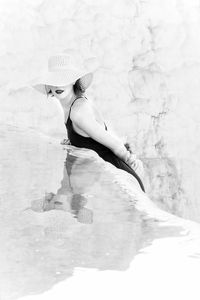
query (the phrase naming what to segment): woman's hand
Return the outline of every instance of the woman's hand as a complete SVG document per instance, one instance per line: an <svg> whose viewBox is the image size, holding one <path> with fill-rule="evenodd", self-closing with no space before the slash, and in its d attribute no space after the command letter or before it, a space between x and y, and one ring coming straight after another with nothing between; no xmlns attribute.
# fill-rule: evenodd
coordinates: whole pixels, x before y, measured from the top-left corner
<svg viewBox="0 0 200 300"><path fill-rule="evenodd" d="M60 144L65 145L70 145L71 143L69 139L63 139L60 143Z"/></svg>
<svg viewBox="0 0 200 300"><path fill-rule="evenodd" d="M143 164L141 160L136 158L136 155L132 154L130 154L129 159L128 157L127 164L141 177L145 176L144 175L144 169Z"/></svg>

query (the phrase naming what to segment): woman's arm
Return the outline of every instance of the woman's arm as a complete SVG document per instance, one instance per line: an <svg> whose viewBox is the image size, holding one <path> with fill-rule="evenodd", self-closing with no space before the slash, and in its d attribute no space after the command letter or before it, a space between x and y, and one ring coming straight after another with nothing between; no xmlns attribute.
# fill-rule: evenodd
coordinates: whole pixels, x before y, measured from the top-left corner
<svg viewBox="0 0 200 300"><path fill-rule="evenodd" d="M112 125L110 121L108 120L106 120L106 122L107 130L113 135L117 138L121 140L121 142L122 140L127 150L132 154L134 153L134 152L130 144L127 140L127 136L125 136L119 137Z"/></svg>
<svg viewBox="0 0 200 300"><path fill-rule="evenodd" d="M126 148L131 154L132 161L131 162L129 158L129 166L141 177L145 176L144 175L144 169L143 164L141 160L136 158L136 155L135 155L133 150L130 144L127 140L127 137L124 136L120 138L117 134L112 125L110 121L108 120L106 120L107 130L113 135L117 138L123 141L124 145Z"/></svg>
<svg viewBox="0 0 200 300"><path fill-rule="evenodd" d="M70 114L71 119L75 124L77 126L82 130L89 136L98 142L109 148L113 153L126 162L130 164L132 163L133 158L130 153L126 148L122 140L110 132L105 130L96 120L94 116L93 112L90 106L85 102L77 100L74 104L71 111L71 116Z"/></svg>
<svg viewBox="0 0 200 300"><path fill-rule="evenodd" d="M124 136L120 137L119 136L113 126L110 120L106 119L105 121L107 128L107 129L109 132L110 133L114 136L119 139L125 144L127 141L127 137Z"/></svg>

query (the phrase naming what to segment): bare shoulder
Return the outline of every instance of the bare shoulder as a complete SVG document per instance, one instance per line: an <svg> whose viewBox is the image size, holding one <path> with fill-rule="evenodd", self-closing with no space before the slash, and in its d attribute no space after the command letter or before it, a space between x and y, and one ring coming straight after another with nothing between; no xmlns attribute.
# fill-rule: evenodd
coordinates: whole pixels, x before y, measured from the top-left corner
<svg viewBox="0 0 200 300"><path fill-rule="evenodd" d="M72 120L75 121L78 119L76 118L80 119L80 117L87 117L91 115L93 111L92 110L91 104L91 100L86 99L82 97L81 97L76 100L71 108L71 113L70 115Z"/></svg>

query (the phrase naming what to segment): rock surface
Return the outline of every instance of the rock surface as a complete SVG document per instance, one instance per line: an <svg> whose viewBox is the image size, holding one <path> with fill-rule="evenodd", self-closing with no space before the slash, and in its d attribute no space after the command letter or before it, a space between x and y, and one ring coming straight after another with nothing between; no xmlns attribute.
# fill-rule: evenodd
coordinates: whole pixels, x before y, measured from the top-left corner
<svg viewBox="0 0 200 300"><path fill-rule="evenodd" d="M197 205L198 196L200 189L197 179L200 173L199 163L200 143L199 139L200 127L199 115L200 107L199 103L200 89L199 79L200 71L200 37L199 33L200 23L200 10L199 1L195 0L164 1L150 0L145 1L131 0L104 0L100 1L30 0L25 1L15 0L2 0L0 6L1 25L0 30L1 41L0 46L0 87L0 120L5 123L20 126L35 128L47 134L55 136L65 137L65 132L62 110L56 100L47 99L28 86L28 81L32 79L46 68L47 57L53 53L68 50L77 53L84 58L94 55L100 60L100 68L95 72L94 81L87 93L100 105L106 118L111 120L119 134L126 135L137 153L144 161L148 175L146 181L149 195L163 207L185 217L191 218L188 212L182 210L182 203L187 202L192 209L193 218L199 221Z"/></svg>

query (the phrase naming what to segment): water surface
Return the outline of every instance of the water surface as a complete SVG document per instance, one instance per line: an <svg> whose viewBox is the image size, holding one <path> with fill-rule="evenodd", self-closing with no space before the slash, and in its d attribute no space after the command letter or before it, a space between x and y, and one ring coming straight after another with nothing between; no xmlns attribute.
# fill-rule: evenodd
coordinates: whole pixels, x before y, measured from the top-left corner
<svg viewBox="0 0 200 300"><path fill-rule="evenodd" d="M180 236L182 228L171 226L158 226L158 220L149 217L144 213L135 208L134 201L116 183L110 173L106 171L104 164L93 157L82 156L78 157L76 152L64 150L59 143L39 135L35 132L10 126L2 126L0 133L1 152L0 157L1 176L0 181L0 224L1 228L0 239L0 260L1 268L0 273L1 299L15 299L23 296L39 294L49 289L57 283L72 276L75 269L79 267L100 269L100 271L109 270L126 271L136 254L140 253L144 247L148 246L157 238L176 237Z"/></svg>

